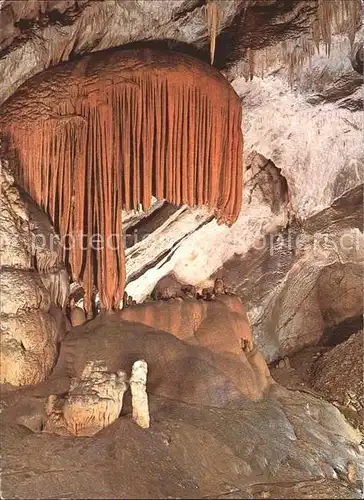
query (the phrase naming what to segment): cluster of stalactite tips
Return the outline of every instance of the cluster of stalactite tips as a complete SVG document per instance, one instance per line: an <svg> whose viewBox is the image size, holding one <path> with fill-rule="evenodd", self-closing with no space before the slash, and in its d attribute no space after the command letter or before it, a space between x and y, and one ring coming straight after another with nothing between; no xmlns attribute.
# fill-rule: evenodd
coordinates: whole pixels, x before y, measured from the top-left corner
<svg viewBox="0 0 364 500"><path fill-rule="evenodd" d="M65 243L65 259L71 270L73 279L82 282L85 290L85 308L89 309L93 289L98 288L103 309L116 308L123 296L125 284L125 268L121 216L122 210L137 209L141 203L145 210L150 206L152 195L175 204L206 205L214 209L219 223L234 223L240 211L242 187L242 155L241 104L233 89L220 73L206 64L180 53L153 51L149 49L128 51L119 49L104 53L98 53L54 67L28 80L2 107L0 114L0 131L17 160L15 174L18 181L48 213Z"/></svg>

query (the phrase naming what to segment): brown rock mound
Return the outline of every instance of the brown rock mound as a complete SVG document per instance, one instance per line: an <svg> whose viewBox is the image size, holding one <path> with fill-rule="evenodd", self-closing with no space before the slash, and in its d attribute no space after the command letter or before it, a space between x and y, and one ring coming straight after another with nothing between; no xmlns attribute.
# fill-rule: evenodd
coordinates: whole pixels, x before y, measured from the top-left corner
<svg viewBox="0 0 364 500"><path fill-rule="evenodd" d="M262 356L252 342L250 330L247 330L247 338L245 342L241 342L239 326L244 326L244 318L236 311L243 306L237 297L233 297L225 304L226 300L209 302L190 300L161 302L132 306L119 313L103 314L82 326L74 329L62 343L58 366L58 370L65 370L69 376L75 377L81 374L87 362L95 360L104 360L108 370L114 372L122 367L128 372L136 359L145 359L148 364L148 392L189 403L216 406L223 406L243 395L254 400L260 399L265 389L272 383L267 366Z"/></svg>
<svg viewBox="0 0 364 500"><path fill-rule="evenodd" d="M190 344L197 345L211 349L216 352L233 354L242 357L241 341L246 340L252 343L253 339L245 308L240 298L232 295L220 295L213 300L184 299L164 301L157 301L131 306L118 313L123 320L139 323L169 333Z"/></svg>

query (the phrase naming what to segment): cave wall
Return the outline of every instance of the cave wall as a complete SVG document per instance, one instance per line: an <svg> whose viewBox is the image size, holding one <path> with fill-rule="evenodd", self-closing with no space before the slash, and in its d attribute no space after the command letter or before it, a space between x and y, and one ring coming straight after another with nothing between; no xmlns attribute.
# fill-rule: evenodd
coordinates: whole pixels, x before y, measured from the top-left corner
<svg viewBox="0 0 364 500"><path fill-rule="evenodd" d="M354 39L351 28L332 35L329 55L326 43L321 43L319 53L307 41L317 14L318 1L259 0L250 2L223 0L216 46L215 63L230 81L240 96L243 110L245 188L243 207L237 223L231 228L219 226L206 209L192 209L182 206L161 215L160 223L143 226L143 216L132 213L129 220L138 219L138 230L145 233L140 241L127 249L127 292L140 302L147 296L161 277L173 270L181 281L197 284L209 283L217 275L225 275L231 287L245 299L256 339L270 360L310 342L318 342L324 331L361 313L362 292L358 285L362 274L362 219L363 153L362 148L360 40L364 30L358 28ZM209 45L205 3L198 0L98 2L68 0L64 1L1 2L2 31L0 69L0 102L4 101L26 79L49 66L87 53L118 45L152 42L170 50L184 50L208 61ZM340 248L343 237L354 243L350 248ZM133 231L133 223L126 229Z"/></svg>

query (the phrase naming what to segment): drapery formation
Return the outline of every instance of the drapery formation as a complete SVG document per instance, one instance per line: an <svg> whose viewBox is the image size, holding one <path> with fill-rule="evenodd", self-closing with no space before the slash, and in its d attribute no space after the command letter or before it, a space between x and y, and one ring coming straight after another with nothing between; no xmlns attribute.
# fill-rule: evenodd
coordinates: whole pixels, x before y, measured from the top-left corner
<svg viewBox="0 0 364 500"><path fill-rule="evenodd" d="M150 206L152 195L175 204L206 205L214 209L219 222L234 223L240 211L242 187L242 155L241 106L238 96L220 73L208 65L183 54L146 49L119 50L94 54L54 67L28 80L0 109L0 133L8 139L9 146L18 159L15 175L18 181L49 214L66 244L65 257L71 267L73 279L82 281L86 292L85 306L89 309L93 286L99 289L102 306L108 310L117 306L123 295L125 283L125 268L122 232L121 211Z"/></svg>

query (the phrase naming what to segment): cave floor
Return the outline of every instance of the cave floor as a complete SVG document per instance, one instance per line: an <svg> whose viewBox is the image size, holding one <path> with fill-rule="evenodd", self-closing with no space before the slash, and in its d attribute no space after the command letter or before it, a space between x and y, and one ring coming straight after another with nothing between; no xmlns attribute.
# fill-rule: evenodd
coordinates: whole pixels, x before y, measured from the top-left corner
<svg viewBox="0 0 364 500"><path fill-rule="evenodd" d="M122 413L116 421L92 437L68 437L43 432L45 402L50 394L62 395L68 392L70 382L66 363L62 363L62 355L49 379L39 384L16 389L2 385L0 397L1 409L0 420L2 468L1 487L2 498L26 499L177 498L361 498L364 458L361 432L350 425L340 410L310 388L300 367L309 366L309 356L316 356L316 349L291 359L288 369L271 369L276 382L262 400L256 402L242 397L219 406L196 404L174 399L148 389L151 423L150 429L141 429L132 421L130 392L125 393ZM103 325L116 335L122 335L114 316L107 316ZM96 328L96 345L111 341L102 328ZM186 390L201 382L190 377L185 385ZM161 367L163 373L173 369L173 365ZM143 335L143 329L136 325L139 335ZM87 334L87 328L81 329L79 335Z"/></svg>
<svg viewBox="0 0 364 500"><path fill-rule="evenodd" d="M341 350L345 348L345 355L336 356L335 363L328 372L324 385L314 384L315 372L322 370L322 364L336 346L310 346L303 349L289 358L288 366L284 363L272 363L269 368L271 374L275 381L288 389L302 391L324 399L334 404L341 412L353 427L364 433L364 410L361 404L353 406L351 399L347 394L349 386L359 397L363 397L363 332L361 331L350 337L350 345L339 344Z"/></svg>
<svg viewBox="0 0 364 500"><path fill-rule="evenodd" d="M288 390L276 384L265 400L256 403L244 399L228 408L201 407L182 403L157 396L150 395L151 429L140 429L132 420L130 402L127 397L120 419L93 437L62 437L41 432L43 409L48 394L66 392L69 382L67 377L52 378L37 386L14 390L4 386L1 392L2 492L3 498L81 499L104 498L348 498L360 498L360 484L347 478L346 465L351 459L361 471L364 465L360 463L360 436L349 426L333 406L308 394Z"/></svg>

